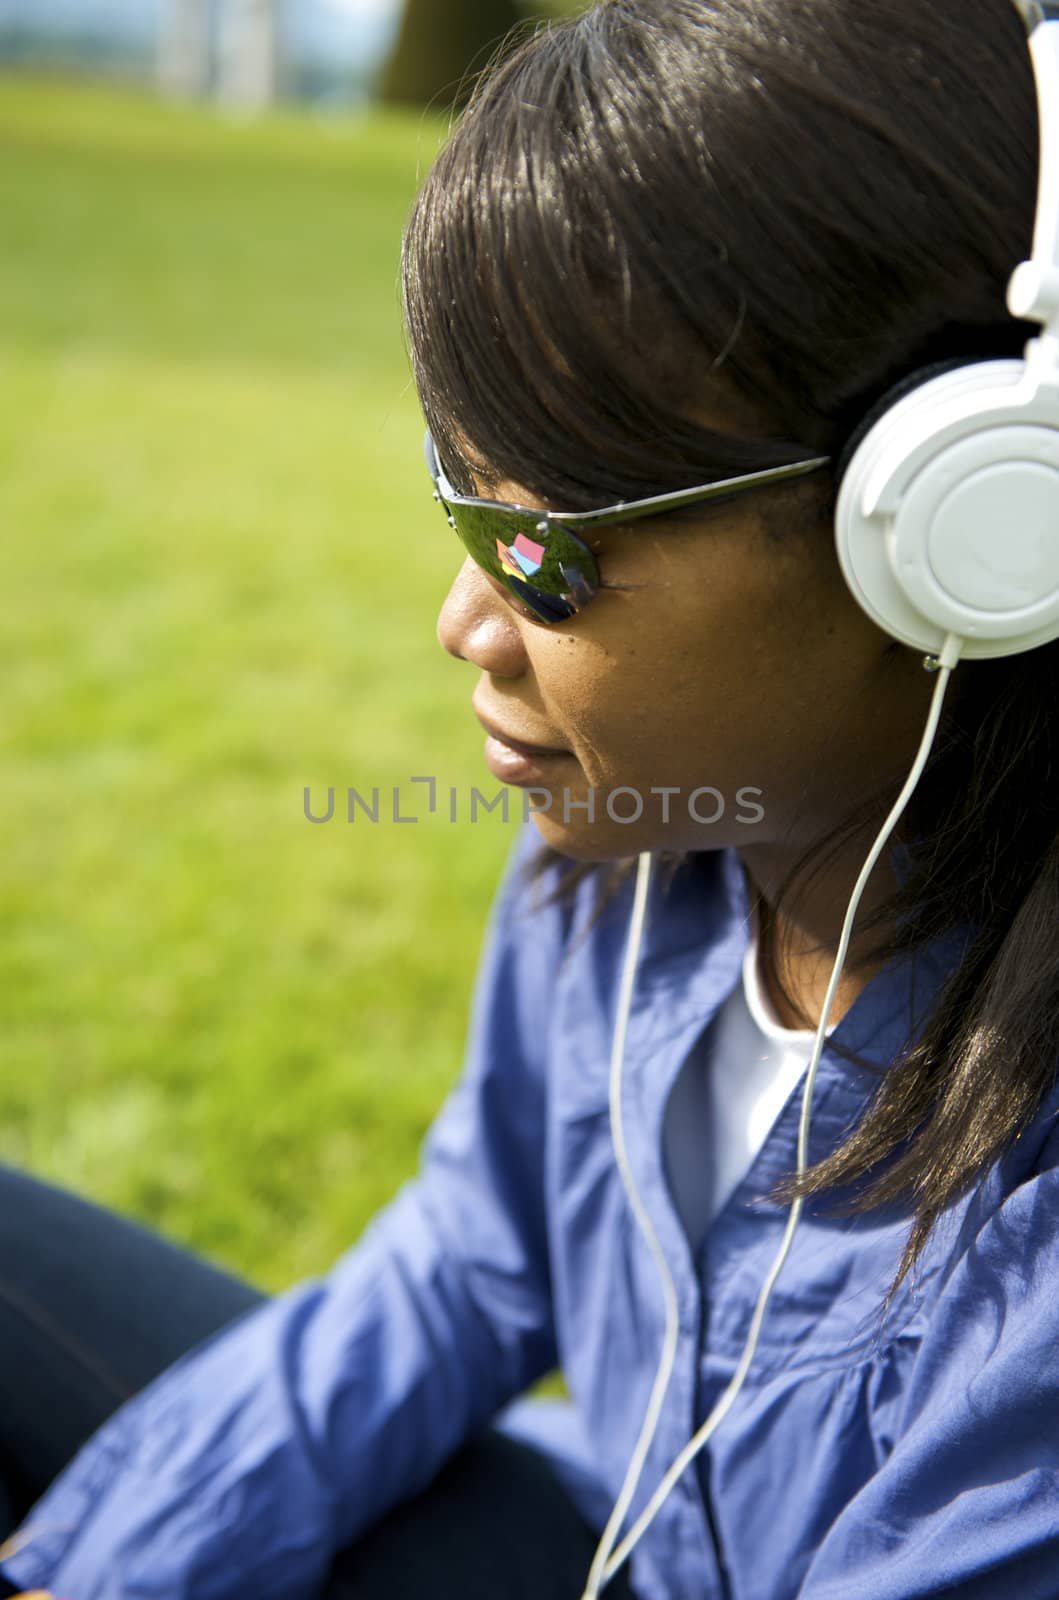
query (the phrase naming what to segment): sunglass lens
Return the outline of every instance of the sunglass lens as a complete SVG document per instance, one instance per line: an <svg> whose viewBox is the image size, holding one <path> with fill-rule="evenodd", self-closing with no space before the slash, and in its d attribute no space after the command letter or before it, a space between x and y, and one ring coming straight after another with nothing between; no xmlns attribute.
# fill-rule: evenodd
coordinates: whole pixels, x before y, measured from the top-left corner
<svg viewBox="0 0 1059 1600"><path fill-rule="evenodd" d="M517 513L485 507L441 503L464 545L477 564L502 583L544 623L565 621L584 607L599 590L599 574L595 557L585 544L570 531L551 523L544 531L530 519L519 517Z"/></svg>
<svg viewBox="0 0 1059 1600"><path fill-rule="evenodd" d="M582 539L558 523L542 523L532 515L481 503L462 503L455 495L451 502L444 498L442 477L430 434L425 441L427 463L435 483L436 497L472 558L488 573L501 582L544 623L563 622L584 607L600 588L597 561Z"/></svg>
<svg viewBox="0 0 1059 1600"><path fill-rule="evenodd" d="M540 523L507 511L473 507L455 507L454 514L460 536L474 559L487 571L497 577L544 622L562 622L582 609L599 589L599 573L594 555L575 534L552 522L542 528Z"/></svg>

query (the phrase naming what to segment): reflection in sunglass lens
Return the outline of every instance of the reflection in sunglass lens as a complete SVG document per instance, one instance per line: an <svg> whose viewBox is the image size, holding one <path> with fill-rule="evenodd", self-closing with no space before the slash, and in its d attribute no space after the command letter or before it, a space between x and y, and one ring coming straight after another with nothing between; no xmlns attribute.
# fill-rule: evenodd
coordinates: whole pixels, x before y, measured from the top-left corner
<svg viewBox="0 0 1059 1600"><path fill-rule="evenodd" d="M501 507L446 501L437 489L438 500L471 557L484 570L505 585L542 623L557 623L577 614L599 590L599 574L595 557L582 540L561 525Z"/></svg>

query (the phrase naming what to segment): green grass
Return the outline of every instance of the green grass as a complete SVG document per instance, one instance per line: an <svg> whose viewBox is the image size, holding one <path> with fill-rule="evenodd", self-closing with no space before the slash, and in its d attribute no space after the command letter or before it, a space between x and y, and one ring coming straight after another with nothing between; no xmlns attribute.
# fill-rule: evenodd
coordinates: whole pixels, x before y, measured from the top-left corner
<svg viewBox="0 0 1059 1600"><path fill-rule="evenodd" d="M132 94L44 79L0 78L0 674L0 1049L0 1157L141 1218L271 1290L327 1268L415 1167L421 1136L461 1066L470 993L490 899L517 822L451 825L440 815L407 827L340 820L344 789L407 784L414 773L494 793L469 703L476 672L443 656L434 634L437 610L458 563L421 469L421 419L408 373L398 311L399 238L410 202L445 132L441 119L391 112L343 122L286 116L244 124ZM303 818L303 787L339 789L334 823L314 827Z"/></svg>

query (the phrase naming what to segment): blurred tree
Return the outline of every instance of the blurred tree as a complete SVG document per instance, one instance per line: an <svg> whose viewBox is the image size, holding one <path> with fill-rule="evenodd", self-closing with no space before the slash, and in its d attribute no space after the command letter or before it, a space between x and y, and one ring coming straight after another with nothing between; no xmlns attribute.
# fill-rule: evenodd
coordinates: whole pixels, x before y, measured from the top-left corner
<svg viewBox="0 0 1059 1600"><path fill-rule="evenodd" d="M377 91L382 101L430 105L439 109L462 106L468 97L476 75L486 66L503 39L509 48L528 32L524 28L512 37L509 30L531 18L548 18L585 9L590 0L445 0L405 0L402 20L393 51L380 76Z"/></svg>

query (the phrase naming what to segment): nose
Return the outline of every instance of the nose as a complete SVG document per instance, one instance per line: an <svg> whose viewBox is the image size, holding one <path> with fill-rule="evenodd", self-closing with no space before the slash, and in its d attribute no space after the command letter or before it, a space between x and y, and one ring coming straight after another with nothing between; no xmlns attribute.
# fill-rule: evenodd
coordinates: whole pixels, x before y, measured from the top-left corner
<svg viewBox="0 0 1059 1600"><path fill-rule="evenodd" d="M506 677L518 677L527 669L527 655L514 613L479 566L468 556L458 572L439 614L437 632L439 643L452 657L469 661L483 671Z"/></svg>

